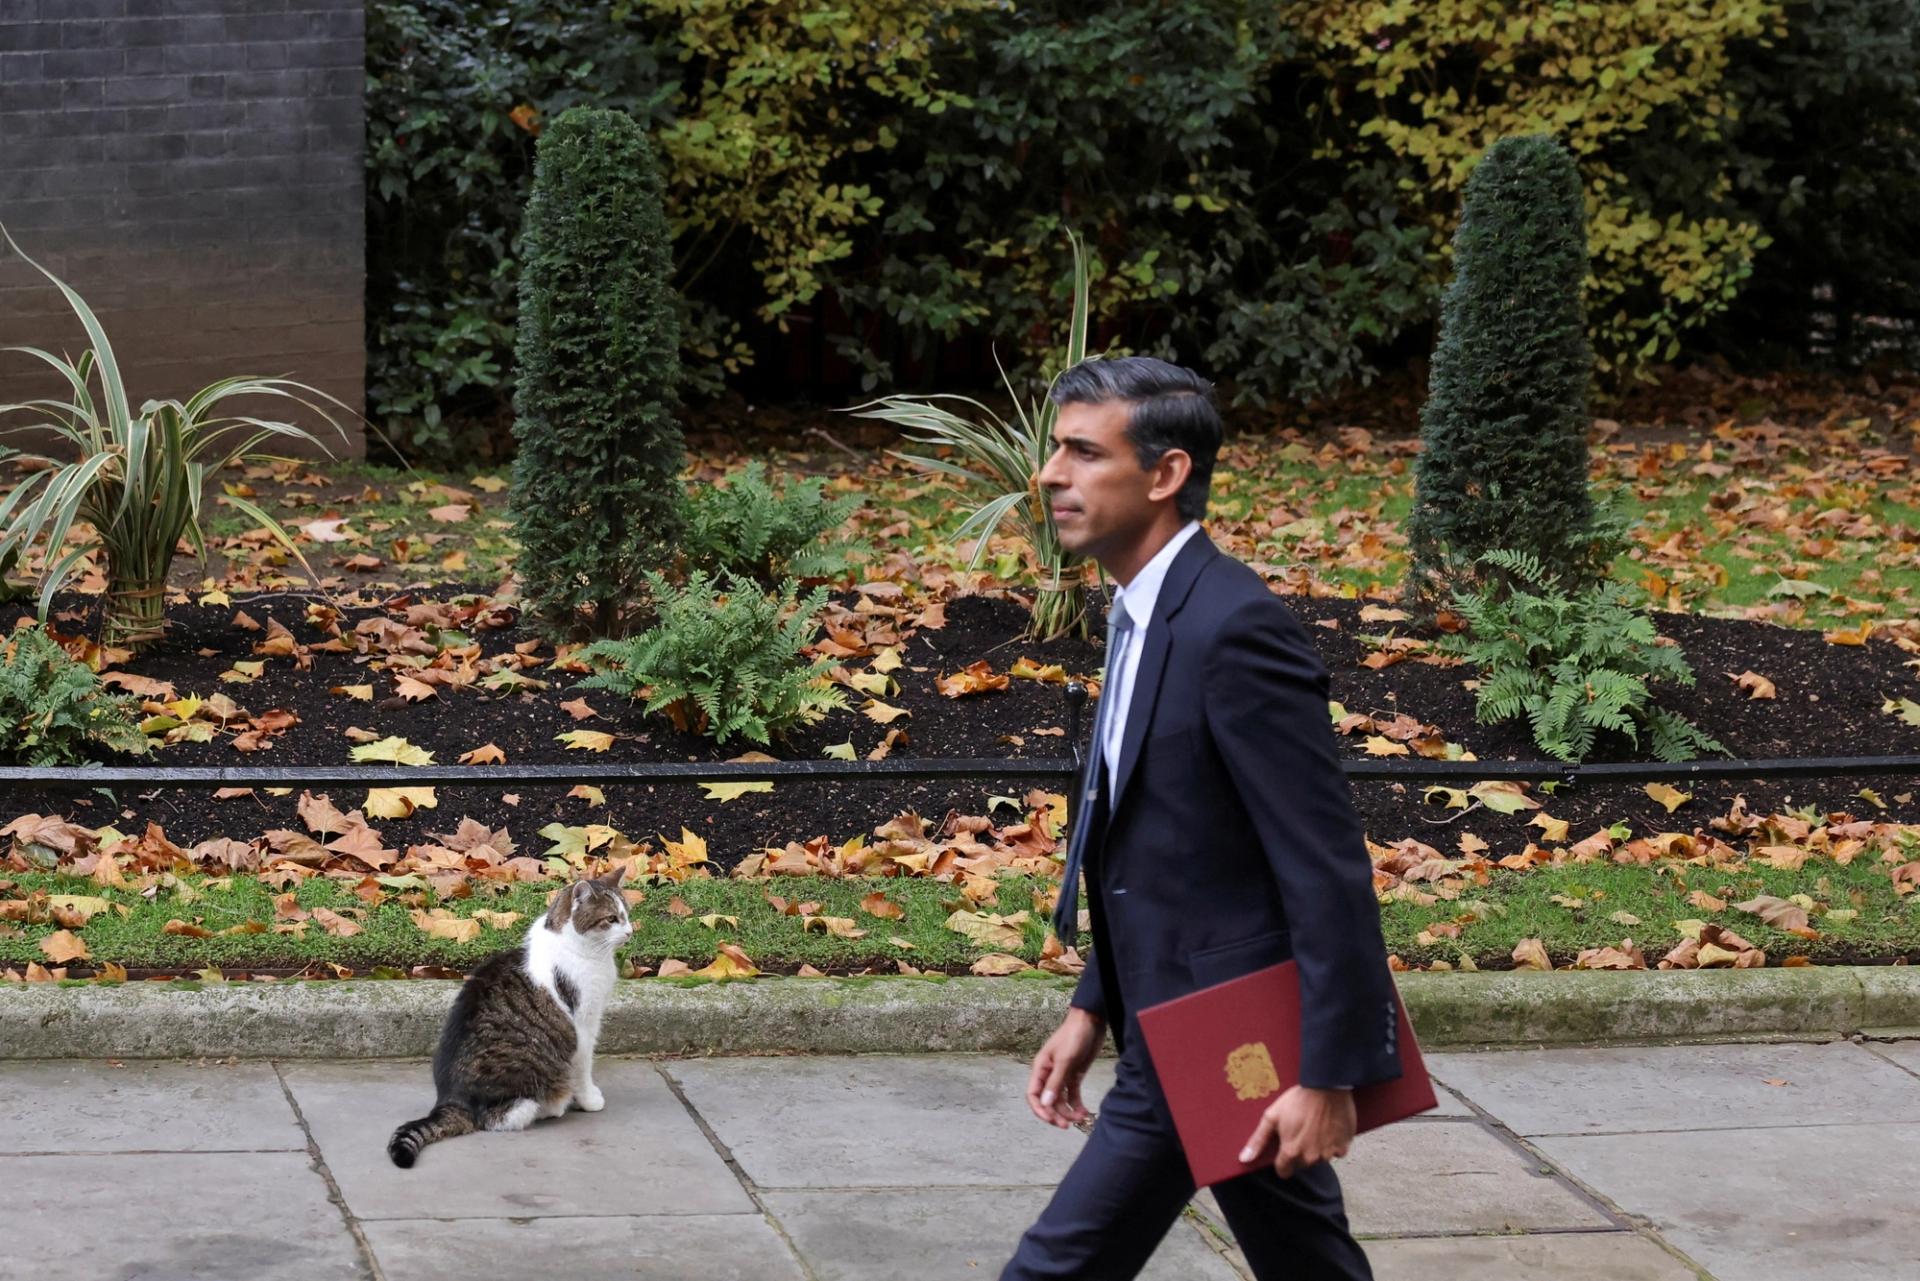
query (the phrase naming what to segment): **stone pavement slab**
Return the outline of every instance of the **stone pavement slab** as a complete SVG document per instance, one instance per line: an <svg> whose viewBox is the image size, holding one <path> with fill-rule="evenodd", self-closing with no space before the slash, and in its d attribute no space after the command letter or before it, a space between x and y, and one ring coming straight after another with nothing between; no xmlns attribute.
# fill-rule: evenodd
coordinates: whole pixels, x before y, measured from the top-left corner
<svg viewBox="0 0 1920 1281"><path fill-rule="evenodd" d="M1336 1164L1351 1228L1359 1236L1430 1235L1604 1229L1614 1226L1606 1214L1548 1168L1472 1120L1409 1121L1358 1137L1349 1156ZM1195 1197L1196 1208L1227 1235L1226 1221L1209 1189Z"/></svg>
<svg viewBox="0 0 1920 1281"><path fill-rule="evenodd" d="M1913 1213L1913 1189L1920 1184L1920 1124L1884 1124L1552 1137L1536 1141L1542 1152L1572 1175L1604 1193L1722 1281L1862 1281L1867 1278L1903 1279L1920 1276L1920 1217Z"/></svg>
<svg viewBox="0 0 1920 1281"><path fill-rule="evenodd" d="M1354 1232L1364 1235L1537 1231L1611 1226L1606 1215L1540 1164L1473 1121L1408 1121L1357 1137L1349 1157L1336 1163Z"/></svg>
<svg viewBox="0 0 1920 1281"><path fill-rule="evenodd" d="M1458 1278L1462 1281L1696 1281L1698 1273L1653 1242L1630 1232L1557 1233L1522 1237L1458 1237L1363 1241L1363 1245L1377 1281L1437 1281Z"/></svg>
<svg viewBox="0 0 1920 1281"><path fill-rule="evenodd" d="M1920 1076L1920 1040L1905 1040L1896 1042L1882 1043L1874 1043L1869 1048L1875 1054L1887 1059L1911 1073Z"/></svg>
<svg viewBox="0 0 1920 1281"><path fill-rule="evenodd" d="M5 1063L4 1107L0 1107L0 1153L261 1150L305 1150L306 1141L271 1063L209 1064L133 1061L121 1064L57 1061Z"/></svg>
<svg viewBox="0 0 1920 1281"><path fill-rule="evenodd" d="M305 1152L58 1155L0 1158L0 1275L43 1281L353 1281L369 1276L350 1232ZM186 1115L211 1119L215 1108L204 1107Z"/></svg>
<svg viewBox="0 0 1920 1281"><path fill-rule="evenodd" d="M434 1098L428 1067L420 1063L285 1064L285 1078L353 1214L360 1219L523 1218L550 1216L752 1213L755 1206L650 1061L618 1059L601 1061L594 1074L608 1101L603 1112L545 1120L520 1133L479 1133L441 1141L425 1150L412 1170L397 1169L386 1155L386 1144L397 1125L428 1113Z"/></svg>
<svg viewBox="0 0 1920 1281"><path fill-rule="evenodd" d="M545 1276L559 1281L805 1281L805 1275L780 1235L759 1214L517 1219L389 1220L368 1223L364 1229L387 1281L471 1281Z"/></svg>
<svg viewBox="0 0 1920 1281"><path fill-rule="evenodd" d="M1761 1044L1565 1049L1432 1056L1434 1073L1521 1135L1603 1133L1784 1125L1817 1125L1920 1120L1920 1079L1860 1046L1839 1042L1828 1044Z"/></svg>
<svg viewBox="0 0 1920 1281"><path fill-rule="evenodd" d="M1027 1066L1011 1058L986 1056L866 1056L855 1058L701 1059L662 1064L749 1178L762 1188L788 1188L1052 1185L1063 1175L1085 1141L1079 1133L1054 1129L1036 1120L1025 1104Z"/></svg>
<svg viewBox="0 0 1920 1281"><path fill-rule="evenodd" d="M969 1188L932 1191L778 1191L764 1194L768 1210L783 1224L818 1281L898 1281L902 1279L995 1278L1009 1259L1023 1231L1046 1204L1052 1189L997 1189ZM1141 1276L1144 1281L1236 1281L1238 1274L1208 1243L1199 1228L1184 1219L1177 1222Z"/></svg>

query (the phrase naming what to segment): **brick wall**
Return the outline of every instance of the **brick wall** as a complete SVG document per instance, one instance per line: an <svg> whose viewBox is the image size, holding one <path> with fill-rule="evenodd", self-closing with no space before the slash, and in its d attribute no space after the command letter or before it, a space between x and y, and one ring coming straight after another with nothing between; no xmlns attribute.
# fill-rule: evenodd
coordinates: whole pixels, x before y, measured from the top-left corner
<svg viewBox="0 0 1920 1281"><path fill-rule="evenodd" d="M324 390L361 412L364 380L363 11L361 0L0 0L0 219L25 251L67 281L100 316L126 375L131 400L185 396L218 378L236 374L286 375ZM56 289L0 245L0 346L23 343L78 354L83 336ZM0 356L0 403L57 393L51 372L25 356ZM351 454L365 449L356 419L348 419Z"/></svg>

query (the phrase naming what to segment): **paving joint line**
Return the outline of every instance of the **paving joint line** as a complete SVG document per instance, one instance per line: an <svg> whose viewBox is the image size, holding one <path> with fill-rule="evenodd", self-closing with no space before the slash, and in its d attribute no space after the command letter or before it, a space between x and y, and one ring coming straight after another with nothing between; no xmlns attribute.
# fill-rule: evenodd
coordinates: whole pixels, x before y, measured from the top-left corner
<svg viewBox="0 0 1920 1281"><path fill-rule="evenodd" d="M273 1060L270 1065L301 1130L306 1137L308 1155L313 1169L323 1178L330 1200L340 1212L343 1221L359 1250L372 1281L387 1281L384 1272L359 1221L352 1213L336 1180L329 1167L307 1120L285 1077L278 1060Z"/></svg>
<svg viewBox="0 0 1920 1281"><path fill-rule="evenodd" d="M1879 1043L1867 1042L1860 1042L1861 1047L1878 1059L1889 1064L1915 1078L1920 1080L1920 1071L1884 1053L1879 1047Z"/></svg>
<svg viewBox="0 0 1920 1281"><path fill-rule="evenodd" d="M664 1083L705 1137L715 1152L734 1176L743 1191L786 1248L806 1281L820 1281L809 1262L799 1249L786 1228L766 1205L759 1188L707 1120L691 1102L681 1085L666 1069L665 1064L655 1061L651 1065Z"/></svg>
<svg viewBox="0 0 1920 1281"><path fill-rule="evenodd" d="M1609 1197L1570 1173L1489 1111L1464 1093L1456 1092L1456 1096L1479 1118L1483 1129L1503 1145L1519 1152L1547 1171L1547 1176L1570 1188L1612 1223L1648 1240L1706 1281L1713 1281L1711 1274L1683 1251L1669 1242L1644 1218L1628 1213Z"/></svg>

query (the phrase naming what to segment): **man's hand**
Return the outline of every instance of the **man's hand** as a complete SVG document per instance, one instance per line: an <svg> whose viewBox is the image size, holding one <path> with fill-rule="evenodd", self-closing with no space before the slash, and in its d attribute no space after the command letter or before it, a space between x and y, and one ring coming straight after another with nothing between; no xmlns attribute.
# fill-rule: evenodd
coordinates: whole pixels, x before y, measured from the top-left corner
<svg viewBox="0 0 1920 1281"><path fill-rule="evenodd" d="M1280 1146L1272 1164L1276 1174L1283 1179L1319 1162L1347 1155L1355 1132L1356 1114L1351 1091L1294 1086L1283 1092L1266 1110L1239 1157L1244 1164L1255 1161L1277 1134Z"/></svg>
<svg viewBox="0 0 1920 1281"><path fill-rule="evenodd" d="M1033 1061L1027 1095L1029 1106L1037 1118L1059 1128L1069 1128L1089 1115L1082 1103L1080 1091L1083 1078L1103 1042L1105 1027L1103 1020L1081 1009L1073 1008L1039 1051Z"/></svg>

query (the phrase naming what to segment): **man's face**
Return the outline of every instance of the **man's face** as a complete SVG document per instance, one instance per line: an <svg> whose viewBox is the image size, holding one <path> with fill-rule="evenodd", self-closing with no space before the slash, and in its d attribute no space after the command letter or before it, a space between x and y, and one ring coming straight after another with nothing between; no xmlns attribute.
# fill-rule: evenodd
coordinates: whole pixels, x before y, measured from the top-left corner
<svg viewBox="0 0 1920 1281"><path fill-rule="evenodd" d="M1142 469L1126 431L1130 409L1124 401L1098 404L1070 404L1060 407L1052 437L1054 448L1038 476L1040 485L1047 491L1061 543L1067 551L1108 562L1143 539L1184 482L1191 464L1185 451L1170 450L1150 469Z"/></svg>

